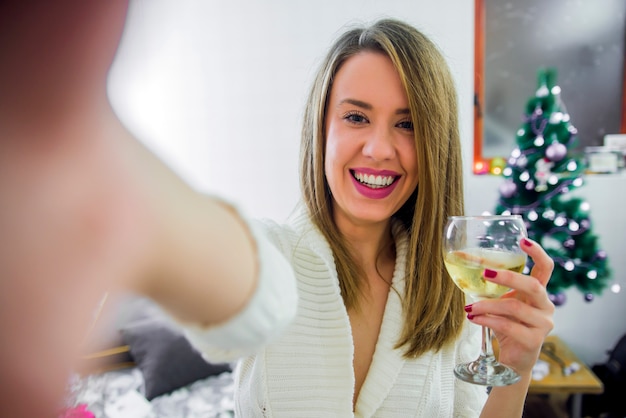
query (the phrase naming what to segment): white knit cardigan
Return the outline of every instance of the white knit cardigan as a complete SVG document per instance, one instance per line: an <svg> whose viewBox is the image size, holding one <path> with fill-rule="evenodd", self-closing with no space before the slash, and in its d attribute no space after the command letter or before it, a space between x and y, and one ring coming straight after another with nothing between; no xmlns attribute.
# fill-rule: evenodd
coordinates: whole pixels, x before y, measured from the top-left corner
<svg viewBox="0 0 626 418"><path fill-rule="evenodd" d="M341 296L332 253L325 239L304 215L299 215L286 227L270 221L254 227L258 242L262 274L272 274L271 264L277 261L263 258L263 246L274 244L295 270L299 300L296 317L280 336L256 353L242 358L236 370L235 389L236 416L245 418L262 417L288 418L365 417L393 418L398 417L475 417L479 415L487 396L485 388L463 382L455 378L452 372L455 362L476 359L480 347L479 328L468 323L456 344L436 352L429 352L416 359L404 359L401 350L393 349L402 328L401 296L404 291L405 264L408 248L408 236L397 222L393 227L397 256L395 270L379 337L367 377L361 389L354 411L352 402L355 383L353 365L353 342L349 318ZM225 360L243 353L216 347L211 331L190 330L189 339L211 360ZM263 322L267 308L260 305L246 313L254 324L255 316ZM231 321L220 328L235 335L247 332ZM283 306L276 306L273 314L280 316Z"/></svg>

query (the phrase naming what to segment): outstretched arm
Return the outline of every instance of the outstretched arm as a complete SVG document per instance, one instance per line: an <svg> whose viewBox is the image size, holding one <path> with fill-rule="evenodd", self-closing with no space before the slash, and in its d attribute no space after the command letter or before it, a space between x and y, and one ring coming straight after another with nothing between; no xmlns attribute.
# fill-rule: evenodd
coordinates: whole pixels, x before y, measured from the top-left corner
<svg viewBox="0 0 626 418"><path fill-rule="evenodd" d="M257 244L249 229L233 209L216 199L201 195L187 185L125 130L110 107L106 96L106 78L124 26L127 4L125 0L96 1L68 0L27 2L0 0L0 201L0 330L3 340L0 351L0 416L56 416L67 378L98 301L106 290L124 289L139 292L153 298L178 318L202 325L220 324L243 310L259 288ZM289 274L282 274L289 288Z"/></svg>

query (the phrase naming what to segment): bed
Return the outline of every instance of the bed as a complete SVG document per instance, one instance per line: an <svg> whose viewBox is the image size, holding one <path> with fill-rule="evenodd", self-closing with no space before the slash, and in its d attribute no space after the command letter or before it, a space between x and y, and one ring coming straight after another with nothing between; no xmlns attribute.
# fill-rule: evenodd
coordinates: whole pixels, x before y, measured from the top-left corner
<svg viewBox="0 0 626 418"><path fill-rule="evenodd" d="M234 417L232 396L233 392L233 381L231 372L224 372L218 375L199 380L149 400L144 395L144 379L141 371L136 367L85 376L74 376L71 383L72 405L84 405L96 418L196 418L217 417L221 418Z"/></svg>
<svg viewBox="0 0 626 418"><path fill-rule="evenodd" d="M203 358L189 343L178 326L154 303L144 298L129 296L113 301L106 302L106 308L100 310L94 329L90 334L87 353L81 360L68 385L67 408L83 408L98 418L190 418L233 417L233 395L234 385L232 373L234 364L212 363ZM67 417L88 416L66 414Z"/></svg>

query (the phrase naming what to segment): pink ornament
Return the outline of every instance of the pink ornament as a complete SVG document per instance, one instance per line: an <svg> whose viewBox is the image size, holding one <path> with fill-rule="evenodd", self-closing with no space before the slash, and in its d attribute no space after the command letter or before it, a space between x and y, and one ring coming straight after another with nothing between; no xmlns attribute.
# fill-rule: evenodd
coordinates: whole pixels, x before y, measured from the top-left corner
<svg viewBox="0 0 626 418"><path fill-rule="evenodd" d="M546 150L546 157L551 161L559 161L563 159L567 154L567 150L566 146L560 143L552 143Z"/></svg>
<svg viewBox="0 0 626 418"><path fill-rule="evenodd" d="M515 183L514 182L510 180L506 180L505 182L500 185L499 189L500 193L504 198L508 198L512 197L515 193L517 189L517 187Z"/></svg>
<svg viewBox="0 0 626 418"><path fill-rule="evenodd" d="M534 176L538 184L535 187L535 191L540 192L546 191L548 188L548 179L551 173L551 169L554 165L553 162L546 158L538 160L535 164L536 171Z"/></svg>
<svg viewBox="0 0 626 418"><path fill-rule="evenodd" d="M555 294L549 294L549 298L553 303L555 306L559 306L563 305L566 301L566 297L565 293L561 292L559 292Z"/></svg>
<svg viewBox="0 0 626 418"><path fill-rule="evenodd" d="M79 404L74 407L66 410L62 412L60 418L95 418L95 415L87 409L87 404Z"/></svg>

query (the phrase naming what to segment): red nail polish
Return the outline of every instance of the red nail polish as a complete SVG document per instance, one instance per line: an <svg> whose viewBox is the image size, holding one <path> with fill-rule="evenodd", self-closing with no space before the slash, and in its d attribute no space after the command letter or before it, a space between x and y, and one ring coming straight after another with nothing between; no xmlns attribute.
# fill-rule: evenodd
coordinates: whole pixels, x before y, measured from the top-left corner
<svg viewBox="0 0 626 418"><path fill-rule="evenodd" d="M474 317L474 315L470 314L468 314L467 317L468 320L472 320Z"/></svg>
<svg viewBox="0 0 626 418"><path fill-rule="evenodd" d="M531 242L527 239L526 238L522 238L522 240L521 240L523 245L528 247L532 246L532 242Z"/></svg>
<svg viewBox="0 0 626 418"><path fill-rule="evenodd" d="M484 274L485 277L488 278L494 278L497 276L497 272L493 270L489 269L485 269Z"/></svg>
<svg viewBox="0 0 626 418"><path fill-rule="evenodd" d="M466 305L464 308L465 312L469 313L470 312L472 311L472 305L470 304L471 305Z"/></svg>

